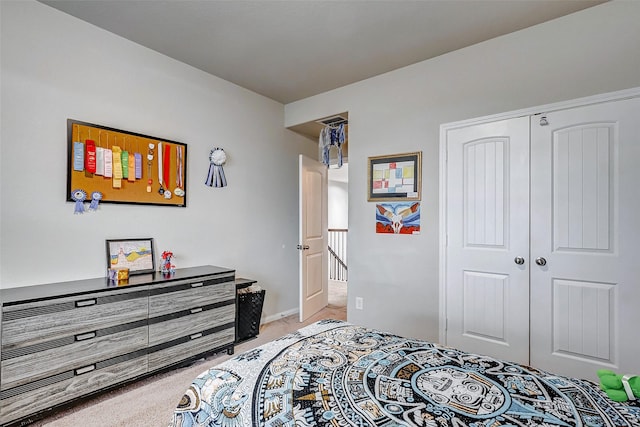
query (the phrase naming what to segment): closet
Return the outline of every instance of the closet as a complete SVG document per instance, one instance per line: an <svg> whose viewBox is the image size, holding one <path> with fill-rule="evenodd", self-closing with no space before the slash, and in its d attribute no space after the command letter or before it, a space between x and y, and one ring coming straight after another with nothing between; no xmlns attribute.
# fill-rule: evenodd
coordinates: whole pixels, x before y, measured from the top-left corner
<svg viewBox="0 0 640 427"><path fill-rule="evenodd" d="M640 343L637 339L640 322L640 261L636 259L640 237L640 166L640 99L637 92L627 98L599 100L568 108L550 107L537 114L514 116L499 120L443 126L441 148L445 150L442 175L443 229L441 297L444 320L444 339L448 345L472 352L482 353L570 376L595 379L597 369L605 368L624 373L640 373Z"/></svg>

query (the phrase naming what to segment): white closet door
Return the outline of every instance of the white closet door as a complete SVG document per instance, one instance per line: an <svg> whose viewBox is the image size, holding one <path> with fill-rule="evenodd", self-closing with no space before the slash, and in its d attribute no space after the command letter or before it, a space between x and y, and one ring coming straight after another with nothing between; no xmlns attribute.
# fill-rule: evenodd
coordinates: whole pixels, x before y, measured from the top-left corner
<svg viewBox="0 0 640 427"><path fill-rule="evenodd" d="M640 241L640 99L632 99L565 110L545 115L548 125L540 125L539 115L531 118L531 364L536 367L576 377L596 378L596 369L607 368L624 373L640 373L640 308L640 263L638 246ZM535 265L536 258L544 259L545 265Z"/></svg>
<svg viewBox="0 0 640 427"><path fill-rule="evenodd" d="M447 321L446 344L466 351L480 353L522 363L529 362L529 227L529 117L523 117L447 131L447 256L446 281ZM525 263L515 263L519 256Z"/></svg>

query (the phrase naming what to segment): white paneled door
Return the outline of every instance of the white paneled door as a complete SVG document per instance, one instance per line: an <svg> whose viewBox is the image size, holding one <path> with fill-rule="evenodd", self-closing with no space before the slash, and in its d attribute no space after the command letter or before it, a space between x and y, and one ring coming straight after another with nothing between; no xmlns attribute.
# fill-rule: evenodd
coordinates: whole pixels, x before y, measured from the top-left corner
<svg viewBox="0 0 640 427"><path fill-rule="evenodd" d="M447 345L522 363L528 362L529 356L529 240L528 222L529 218L529 119L524 117L452 130L447 135L447 298Z"/></svg>
<svg viewBox="0 0 640 427"><path fill-rule="evenodd" d="M607 368L625 373L640 373L640 345L638 329L640 325L640 263L638 259L640 238L640 99L636 98L548 113L540 125L541 117L532 117L531 128L531 204L531 316L531 364L544 369L561 372L568 375L595 378L596 369Z"/></svg>
<svg viewBox="0 0 640 427"><path fill-rule="evenodd" d="M328 192L327 169L326 165L301 155L299 155L299 242L298 249L300 254L299 263L300 322L304 321L328 305Z"/></svg>
<svg viewBox="0 0 640 427"><path fill-rule="evenodd" d="M637 338L640 324L640 262L637 257L640 240L640 99L632 98L449 130L447 134L447 220L446 276L447 344L467 351L483 353L571 376L596 379L596 369L605 368L624 373L640 373L640 342Z"/></svg>

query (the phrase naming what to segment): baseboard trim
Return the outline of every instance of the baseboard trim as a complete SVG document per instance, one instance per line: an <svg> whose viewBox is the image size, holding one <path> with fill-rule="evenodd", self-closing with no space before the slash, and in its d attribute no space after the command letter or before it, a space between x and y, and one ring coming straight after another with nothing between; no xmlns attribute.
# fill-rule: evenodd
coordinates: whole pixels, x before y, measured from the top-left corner
<svg viewBox="0 0 640 427"><path fill-rule="evenodd" d="M282 319L282 318L290 316L299 313L299 309L298 308L294 308L289 310L278 313L272 315L266 316L261 319L261 324L269 323L273 321Z"/></svg>

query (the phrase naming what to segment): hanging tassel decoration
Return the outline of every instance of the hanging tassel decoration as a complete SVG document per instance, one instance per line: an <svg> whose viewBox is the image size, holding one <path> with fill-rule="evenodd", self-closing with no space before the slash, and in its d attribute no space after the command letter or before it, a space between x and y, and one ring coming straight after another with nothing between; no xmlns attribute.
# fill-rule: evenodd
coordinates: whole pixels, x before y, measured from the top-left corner
<svg viewBox="0 0 640 427"><path fill-rule="evenodd" d="M98 191L94 191L91 195L91 202L89 206L89 211L95 211L98 209L98 205L100 201L103 197L102 193Z"/></svg>
<svg viewBox="0 0 640 427"><path fill-rule="evenodd" d="M85 191L81 189L77 189L72 191L71 196L71 200L75 201L75 205L74 214L83 214L84 212L84 206L83 202L86 200L86 196L87 196Z"/></svg>
<svg viewBox="0 0 640 427"><path fill-rule="evenodd" d="M223 166L226 161L226 154L222 148L217 147L211 150L209 158L210 162L210 166L207 178L205 182L206 185L219 188L227 186L227 182L222 165Z"/></svg>

